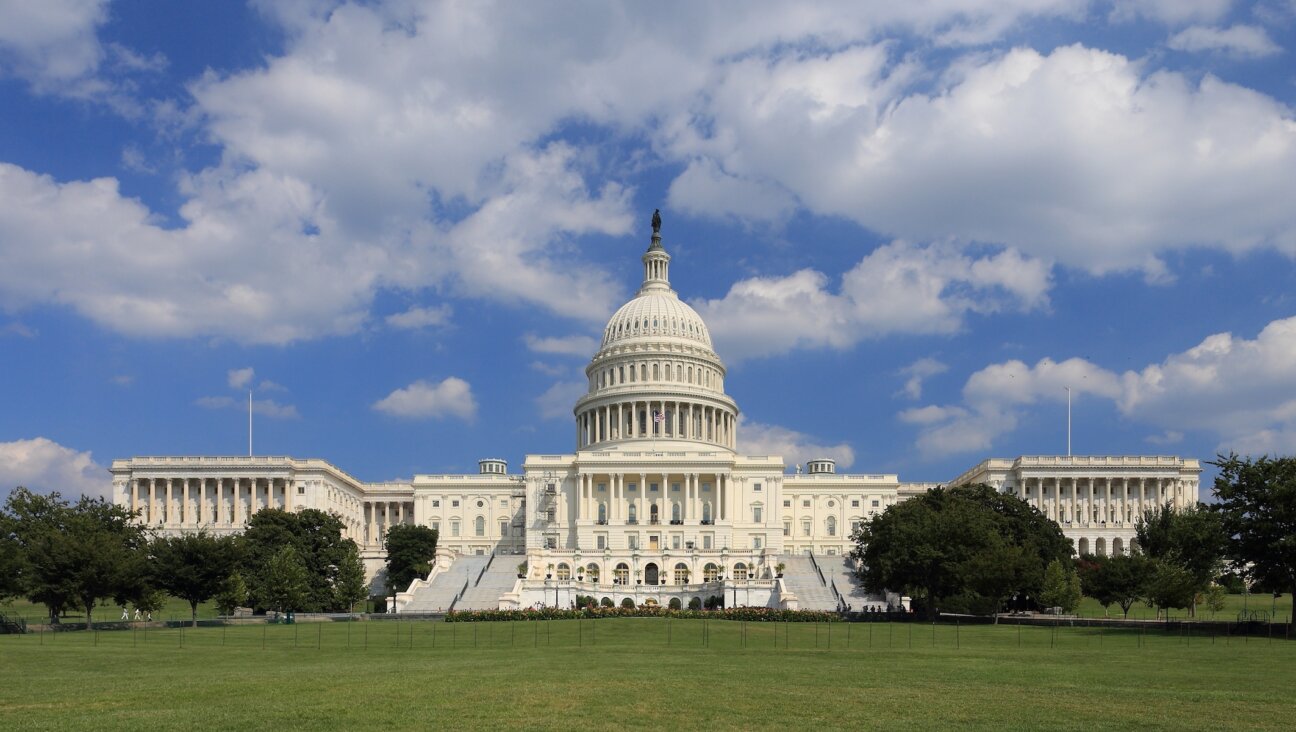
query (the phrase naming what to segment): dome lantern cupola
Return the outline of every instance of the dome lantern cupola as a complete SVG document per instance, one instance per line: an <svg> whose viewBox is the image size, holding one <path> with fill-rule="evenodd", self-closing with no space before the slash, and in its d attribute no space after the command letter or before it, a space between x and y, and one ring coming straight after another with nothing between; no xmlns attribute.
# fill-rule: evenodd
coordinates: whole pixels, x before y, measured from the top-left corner
<svg viewBox="0 0 1296 732"><path fill-rule="evenodd" d="M637 294L642 295L655 292L672 292L669 281L669 263L671 258L662 245L660 232L661 220L659 211L655 211L653 219L653 231L650 247L642 258L644 266L644 280Z"/></svg>

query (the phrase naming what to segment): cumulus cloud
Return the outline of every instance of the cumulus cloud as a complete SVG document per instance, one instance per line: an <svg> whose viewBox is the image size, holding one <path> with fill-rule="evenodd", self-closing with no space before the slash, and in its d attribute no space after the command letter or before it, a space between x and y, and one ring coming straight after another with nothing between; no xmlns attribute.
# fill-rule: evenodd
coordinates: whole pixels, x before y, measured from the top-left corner
<svg viewBox="0 0 1296 732"><path fill-rule="evenodd" d="M835 460L838 467L844 469L853 465L855 458L854 450L846 443L831 445L822 443L812 436L780 426L750 421L740 415L738 427L738 451L743 454L781 456L787 466L799 464L804 465L807 461L818 458L830 458Z"/></svg>
<svg viewBox="0 0 1296 732"><path fill-rule="evenodd" d="M1006 310L1029 310L1047 305L1048 266L1009 250L980 257L969 256L948 245L920 246L897 240L870 253L842 277L840 288L834 292L825 274L807 269L782 277L758 277L737 282L723 298L692 303L708 324L718 349L731 360L778 354L798 348L848 348L865 338L896 333L952 333L960 330L968 313L991 313Z"/></svg>
<svg viewBox="0 0 1296 732"><path fill-rule="evenodd" d="M1016 428L1021 408L1041 402L1062 402L1066 399L1065 387L1070 386L1075 396L1091 396L1110 401L1124 417L1165 430L1147 439L1154 445L1168 445L1182 441L1185 430L1199 430L1219 437L1218 450L1254 454L1296 451L1296 362L1296 321L1295 317L1271 322L1253 340L1227 333L1211 334L1197 346L1140 369L1117 374L1077 357L1060 362L1045 358L1031 366L1016 360L988 366L969 377L963 389L963 404L904 410L898 417L905 422L919 425L918 446L927 454L941 455L989 449L996 438Z"/></svg>
<svg viewBox="0 0 1296 732"><path fill-rule="evenodd" d="M900 370L900 375L907 377L903 389L903 393L913 400L921 398L923 384L926 379L947 371L949 367L935 358L925 357Z"/></svg>
<svg viewBox="0 0 1296 732"><path fill-rule="evenodd" d="M374 404L373 408L388 415L405 418L441 418L451 416L471 421L476 415L477 405L468 382L453 375L436 384L421 379L405 387L394 391Z"/></svg>
<svg viewBox="0 0 1296 732"><path fill-rule="evenodd" d="M44 437L6 442L0 442L0 489L7 491L18 486L24 486L36 492L45 493L57 492L74 499L80 495L95 497L111 498L111 479L105 467L96 463L89 451L79 451L59 444Z"/></svg>
<svg viewBox="0 0 1296 732"><path fill-rule="evenodd" d="M535 400L541 418L547 420L573 419L573 408L577 400L588 391L588 382L572 381L570 382L556 382Z"/></svg>
<svg viewBox="0 0 1296 732"><path fill-rule="evenodd" d="M1263 27L1239 24L1226 28L1216 28L1201 26L1194 26L1178 32L1167 41L1167 46L1171 49L1194 52L1204 51L1219 52L1238 57L1249 58L1258 58L1280 53L1282 49L1271 39Z"/></svg>
<svg viewBox="0 0 1296 732"><path fill-rule="evenodd" d="M250 384L254 376L254 369L250 367L238 369L233 369L227 372L227 381L230 388L235 389L242 389Z"/></svg>
<svg viewBox="0 0 1296 732"><path fill-rule="evenodd" d="M84 77L96 69L105 54L96 36L98 27L108 19L108 0L43 0L39 2L11 1L0 2L0 67L42 86L64 83Z"/></svg>
<svg viewBox="0 0 1296 732"><path fill-rule="evenodd" d="M403 312L388 315L384 320L389 326L400 329L417 329L441 326L448 324L453 311L447 303L436 307L413 307Z"/></svg>
<svg viewBox="0 0 1296 732"><path fill-rule="evenodd" d="M251 406L253 413L271 418L286 419L298 419L300 415L295 405L282 404L274 400L268 399L254 399ZM230 409L245 410L248 406L246 400L238 399L227 396L205 396L195 400L195 404L203 408L217 410Z"/></svg>
<svg viewBox="0 0 1296 732"><path fill-rule="evenodd" d="M597 349L599 344L593 337L576 335L557 337L540 337L529 333L524 336L524 340L529 350L537 353L565 355L587 358L593 356Z"/></svg>
<svg viewBox="0 0 1296 732"><path fill-rule="evenodd" d="M1112 5L1111 17L1118 22L1142 18L1152 20L1173 26L1191 22L1207 22L1217 20L1227 14L1235 0L1115 0Z"/></svg>

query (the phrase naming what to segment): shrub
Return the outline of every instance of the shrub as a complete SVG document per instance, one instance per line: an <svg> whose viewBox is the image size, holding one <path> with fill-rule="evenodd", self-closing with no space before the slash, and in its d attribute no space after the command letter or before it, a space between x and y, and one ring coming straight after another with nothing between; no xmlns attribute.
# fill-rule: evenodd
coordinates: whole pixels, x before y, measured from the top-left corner
<svg viewBox="0 0 1296 732"><path fill-rule="evenodd" d="M672 610L680 610L682 605L680 599L677 597L670 599L669 604L669 608Z"/></svg>
<svg viewBox="0 0 1296 732"><path fill-rule="evenodd" d="M627 597L622 600L621 605L622 608L631 609L635 609L635 603L631 598Z"/></svg>
<svg viewBox="0 0 1296 732"><path fill-rule="evenodd" d="M694 597L689 600L688 609L692 611L697 611L701 610L702 606L702 600L698 597Z"/></svg>

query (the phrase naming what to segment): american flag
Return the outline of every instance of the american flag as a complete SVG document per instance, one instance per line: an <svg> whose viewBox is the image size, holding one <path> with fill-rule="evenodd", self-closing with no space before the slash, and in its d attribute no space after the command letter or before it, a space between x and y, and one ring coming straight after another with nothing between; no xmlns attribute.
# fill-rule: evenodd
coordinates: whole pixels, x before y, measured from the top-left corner
<svg viewBox="0 0 1296 732"><path fill-rule="evenodd" d="M665 418L664 412L653 410L653 420L658 423L663 422Z"/></svg>

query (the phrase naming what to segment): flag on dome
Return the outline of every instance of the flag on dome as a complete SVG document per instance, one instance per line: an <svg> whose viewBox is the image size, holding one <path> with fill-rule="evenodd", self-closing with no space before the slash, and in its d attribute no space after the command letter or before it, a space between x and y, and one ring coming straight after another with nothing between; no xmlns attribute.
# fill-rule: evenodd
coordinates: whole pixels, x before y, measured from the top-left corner
<svg viewBox="0 0 1296 732"><path fill-rule="evenodd" d="M657 410L653 410L653 417L654 421L659 423L664 421L664 413Z"/></svg>

